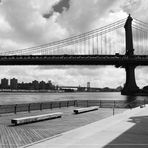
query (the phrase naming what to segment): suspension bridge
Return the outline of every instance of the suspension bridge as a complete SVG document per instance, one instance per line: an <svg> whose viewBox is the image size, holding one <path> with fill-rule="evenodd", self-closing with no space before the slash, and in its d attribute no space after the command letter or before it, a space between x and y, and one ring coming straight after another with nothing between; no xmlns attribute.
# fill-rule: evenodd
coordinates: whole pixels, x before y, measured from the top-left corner
<svg viewBox="0 0 148 148"><path fill-rule="evenodd" d="M135 74L134 69L135 71L136 66L148 66L148 24L144 22L137 19L133 19L129 14L128 18L122 19L117 21L113 23L97 29L95 29L85 33L65 39L34 47L18 50L6 51L0 53L0 65L115 65L116 67L120 67L125 68L126 72L126 82L122 91L122 94L133 94L138 92L139 90L135 80Z"/></svg>

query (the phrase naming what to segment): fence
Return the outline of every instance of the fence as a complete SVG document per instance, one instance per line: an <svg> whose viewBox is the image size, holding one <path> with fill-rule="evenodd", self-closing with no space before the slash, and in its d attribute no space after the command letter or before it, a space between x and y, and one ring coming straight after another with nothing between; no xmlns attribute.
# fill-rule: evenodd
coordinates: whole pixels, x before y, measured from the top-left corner
<svg viewBox="0 0 148 148"><path fill-rule="evenodd" d="M142 105L148 103L144 100L135 100L131 102L127 103L126 101L118 100L119 101L107 100L68 100L64 101L60 101L42 102L37 103L21 104L16 104L4 105L0 105L0 114L12 113L23 112L29 112L39 110L51 109L56 108L68 107L72 106L79 107L99 106L101 108L131 108Z"/></svg>

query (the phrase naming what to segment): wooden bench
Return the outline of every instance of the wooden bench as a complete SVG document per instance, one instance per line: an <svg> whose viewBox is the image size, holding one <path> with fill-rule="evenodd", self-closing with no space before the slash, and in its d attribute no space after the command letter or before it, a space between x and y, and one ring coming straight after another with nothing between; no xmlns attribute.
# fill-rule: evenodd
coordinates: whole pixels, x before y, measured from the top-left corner
<svg viewBox="0 0 148 148"><path fill-rule="evenodd" d="M64 113L58 112L54 113L47 114L32 116L19 118L15 118L11 120L11 123L16 125L28 123L36 122L45 120L57 118L61 118L63 114Z"/></svg>
<svg viewBox="0 0 148 148"><path fill-rule="evenodd" d="M74 113L77 114L78 114L91 111L98 110L99 107L97 106L93 106L91 107L80 108L78 109L74 109Z"/></svg>

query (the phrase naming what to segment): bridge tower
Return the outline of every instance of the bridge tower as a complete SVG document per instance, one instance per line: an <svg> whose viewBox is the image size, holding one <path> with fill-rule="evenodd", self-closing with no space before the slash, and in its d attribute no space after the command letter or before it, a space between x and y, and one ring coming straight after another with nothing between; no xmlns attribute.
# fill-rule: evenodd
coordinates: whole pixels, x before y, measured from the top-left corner
<svg viewBox="0 0 148 148"><path fill-rule="evenodd" d="M135 76L135 70L136 66L134 65L124 65L123 67L125 68L126 74L126 84L125 82L124 87L122 91L121 92L122 95L131 95L139 92L139 88L136 83ZM132 27L132 20L133 20L131 16L129 15L126 22L124 27L125 29L126 37L125 35L126 39L126 52L125 54L129 57L127 58L131 58L134 54L133 42Z"/></svg>

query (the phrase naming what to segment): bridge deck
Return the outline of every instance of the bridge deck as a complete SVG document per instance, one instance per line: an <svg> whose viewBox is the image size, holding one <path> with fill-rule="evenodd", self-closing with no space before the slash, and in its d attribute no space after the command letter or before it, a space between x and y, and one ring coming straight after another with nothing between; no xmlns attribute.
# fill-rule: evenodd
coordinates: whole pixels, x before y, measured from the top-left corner
<svg viewBox="0 0 148 148"><path fill-rule="evenodd" d="M144 55L136 55L129 57L125 55L14 55L10 56L0 56L0 65L115 65L120 66L132 64L130 65L148 65L148 56Z"/></svg>
<svg viewBox="0 0 148 148"><path fill-rule="evenodd" d="M104 108L99 109L99 111L90 112L86 114L81 114L77 116L73 115L73 111L74 107L71 107L67 108L63 108L59 109L47 110L40 112L41 111L35 112L31 112L30 114L24 113L13 114L1 115L0 118L0 147L3 148L14 148L22 146L45 139L50 137L64 132L81 126L97 121L101 119L112 115L112 109L102 109ZM11 119L13 118L34 115L47 113L60 112L58 111L63 112L63 118L61 118L53 120L48 120L46 121L29 124L17 126L13 126L11 123ZM117 113L124 111L126 109L117 109L116 112Z"/></svg>

